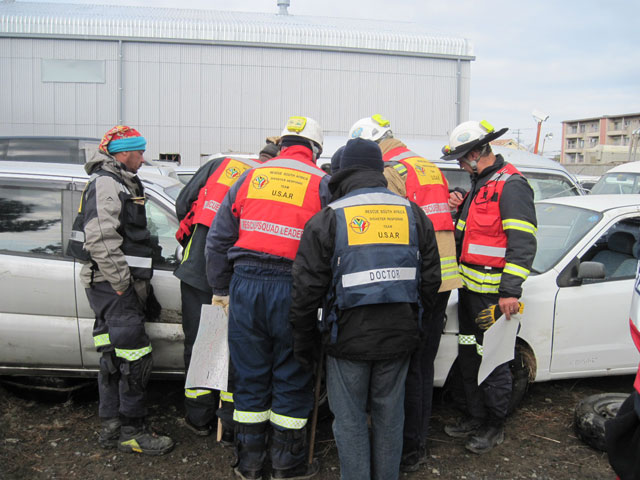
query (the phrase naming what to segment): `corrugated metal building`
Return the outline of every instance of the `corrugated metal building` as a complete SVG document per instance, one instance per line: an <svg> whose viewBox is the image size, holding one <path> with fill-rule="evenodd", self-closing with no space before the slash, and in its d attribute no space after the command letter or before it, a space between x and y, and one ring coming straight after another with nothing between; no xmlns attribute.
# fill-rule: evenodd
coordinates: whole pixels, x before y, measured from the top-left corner
<svg viewBox="0 0 640 480"><path fill-rule="evenodd" d="M398 138L444 138L457 123L468 119L470 63L474 58L471 44L464 39L431 35L417 24L348 19L284 15L274 14L177 9L13 2L2 0L0 10L0 135L65 135L98 136L118 122L136 126L148 140L149 158L159 158L160 153L181 153L185 165L196 165L201 155L224 151L258 151L266 135L278 135L289 115L308 115L318 120L327 135L344 135L356 119L378 112L389 118Z"/></svg>

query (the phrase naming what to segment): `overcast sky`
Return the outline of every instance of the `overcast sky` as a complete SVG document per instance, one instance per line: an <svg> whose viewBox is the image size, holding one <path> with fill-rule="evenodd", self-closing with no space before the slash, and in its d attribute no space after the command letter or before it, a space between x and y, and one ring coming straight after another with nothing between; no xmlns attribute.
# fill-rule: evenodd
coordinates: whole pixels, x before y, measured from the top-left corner
<svg viewBox="0 0 640 480"><path fill-rule="evenodd" d="M535 108L549 115L549 119L543 124L540 145L545 134L551 132L554 136L545 143L545 154L551 156L560 150L562 120L640 112L640 2L636 0L575 0L541 0L529 2L495 0L490 2L471 0L371 0L367 2L338 0L290 0L289 14L417 22L437 34L468 38L472 42L476 59L471 65L470 119L486 119L496 127L509 126L511 131L504 136L516 138L519 129L521 142L528 145L535 142L536 123L531 114ZM52 3L77 3L170 7L278 13L277 0L69 0L63 1L47 0Z"/></svg>

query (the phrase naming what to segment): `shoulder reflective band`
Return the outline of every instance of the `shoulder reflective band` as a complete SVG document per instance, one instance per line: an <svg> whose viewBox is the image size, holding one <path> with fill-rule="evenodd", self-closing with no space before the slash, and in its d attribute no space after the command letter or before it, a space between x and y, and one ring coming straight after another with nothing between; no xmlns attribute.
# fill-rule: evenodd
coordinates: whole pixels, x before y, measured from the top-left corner
<svg viewBox="0 0 640 480"><path fill-rule="evenodd" d="M132 362L139 359L148 354L152 352L152 348L150 344L149 346L138 349L129 350L125 349L120 349L116 348L115 351L116 356Z"/></svg>
<svg viewBox="0 0 640 480"><path fill-rule="evenodd" d="M441 278L442 280L454 278L459 276L458 271L458 265L455 256L451 256L449 257L444 257L440 259L441 267Z"/></svg>
<svg viewBox="0 0 640 480"><path fill-rule="evenodd" d="M317 176L322 177L327 174L325 172L305 163L298 160L282 158L275 160L271 160L260 166L255 170L260 170L263 168L271 168L276 167L289 168L301 171Z"/></svg>
<svg viewBox="0 0 640 480"><path fill-rule="evenodd" d="M502 223L503 230L513 229L514 230L518 230L535 235L538 229L532 224L528 222L520 220L512 219L504 219Z"/></svg>
<svg viewBox="0 0 640 480"><path fill-rule="evenodd" d="M108 333L104 333L106 334L102 334L94 336L94 345L95 347L99 347L107 345L110 345L110 338Z"/></svg>
<svg viewBox="0 0 640 480"><path fill-rule="evenodd" d="M139 268L143 268L152 269L152 257L145 257L131 256L125 255L125 259L129 267Z"/></svg>
<svg viewBox="0 0 640 480"><path fill-rule="evenodd" d="M268 421L270 417L270 410L263 411L259 412L240 411L236 409L233 415L233 420L242 423L249 424L262 423Z"/></svg>
<svg viewBox="0 0 640 480"><path fill-rule="evenodd" d="M407 173L407 169L404 165L399 163L399 164L393 166L394 169L402 176L406 175Z"/></svg>
<svg viewBox="0 0 640 480"><path fill-rule="evenodd" d="M526 280L530 272L529 270L512 263L506 263L503 269L503 275L505 273L520 277L524 280Z"/></svg>
<svg viewBox="0 0 640 480"><path fill-rule="evenodd" d="M376 269L353 273L347 274L342 276L342 284L344 288L348 288L356 286L368 284L374 282L401 281L414 281L416 278L416 268L411 268L407 267L397 268L390 268Z"/></svg>
<svg viewBox="0 0 640 480"><path fill-rule="evenodd" d="M275 425L283 427L287 429L300 429L304 427L307 422L307 418L300 418L290 417L278 414L272 411L270 415L270 421Z"/></svg>
<svg viewBox="0 0 640 480"><path fill-rule="evenodd" d="M486 246L488 245L473 244L469 243L468 250L470 254L475 254L499 258L505 258L506 248L498 247Z"/></svg>

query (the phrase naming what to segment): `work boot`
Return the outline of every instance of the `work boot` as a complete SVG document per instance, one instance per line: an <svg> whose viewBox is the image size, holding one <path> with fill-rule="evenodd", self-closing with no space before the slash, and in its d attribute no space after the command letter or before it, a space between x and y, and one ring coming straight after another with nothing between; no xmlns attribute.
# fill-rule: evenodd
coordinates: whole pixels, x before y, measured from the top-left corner
<svg viewBox="0 0 640 480"><path fill-rule="evenodd" d="M476 433L483 425L484 421L481 419L467 416L460 419L454 424L446 425L444 428L445 433L451 437L458 438L465 438Z"/></svg>
<svg viewBox="0 0 640 480"><path fill-rule="evenodd" d="M262 480L262 476L263 472L262 469L258 470L241 470L238 466L234 468L234 474L243 480Z"/></svg>
<svg viewBox="0 0 640 480"><path fill-rule="evenodd" d="M400 466L400 471L406 473L415 472L419 470L421 465L426 464L428 459L428 453L426 447L419 447L419 449L402 455Z"/></svg>
<svg viewBox="0 0 640 480"><path fill-rule="evenodd" d="M234 431L228 429L223 426L222 427L222 433L221 437L220 442L219 442L222 447L229 447L234 445Z"/></svg>
<svg viewBox="0 0 640 480"><path fill-rule="evenodd" d="M487 425L482 428L468 440L465 446L467 450L469 450L477 454L482 454L488 452L496 446L501 444L504 440L504 426Z"/></svg>
<svg viewBox="0 0 640 480"><path fill-rule="evenodd" d="M213 430L213 426L209 423L204 425L196 425L191 422L187 416L184 420L185 422L185 426L192 432L196 435L205 437L206 436L210 436Z"/></svg>
<svg viewBox="0 0 640 480"><path fill-rule="evenodd" d="M162 455L171 451L174 446L174 442L169 436L159 436L149 432L146 426L123 425L121 428L118 446L118 450L122 452L134 453L140 453L148 455Z"/></svg>
<svg viewBox="0 0 640 480"><path fill-rule="evenodd" d="M107 449L116 448L118 444L118 440L120 435L121 421L117 416L113 418L102 419L101 428L98 441L101 447Z"/></svg>
<svg viewBox="0 0 640 480"><path fill-rule="evenodd" d="M319 465L317 461L313 459L313 463L309 464L306 461L295 467L283 470L277 469L273 469L272 473L271 480L279 480L283 479L292 480L302 480L309 479L316 475L319 471Z"/></svg>

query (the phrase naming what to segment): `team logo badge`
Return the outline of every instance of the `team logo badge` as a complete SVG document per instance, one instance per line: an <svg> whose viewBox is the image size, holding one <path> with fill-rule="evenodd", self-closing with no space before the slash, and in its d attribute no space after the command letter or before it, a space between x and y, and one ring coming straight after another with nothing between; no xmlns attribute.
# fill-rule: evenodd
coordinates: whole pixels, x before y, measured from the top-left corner
<svg viewBox="0 0 640 480"><path fill-rule="evenodd" d="M226 169L225 173L227 177L231 179L236 178L241 175L242 172L237 168L235 167L231 167L227 169Z"/></svg>
<svg viewBox="0 0 640 480"><path fill-rule="evenodd" d="M363 129L364 128L360 127L355 130L354 131L351 136L352 138L356 138L360 137L363 131Z"/></svg>
<svg viewBox="0 0 640 480"><path fill-rule="evenodd" d="M351 229L354 233L361 234L366 232L370 226L370 222L363 217L357 216L352 218L349 225Z"/></svg>
<svg viewBox="0 0 640 480"><path fill-rule="evenodd" d="M269 178L265 175L258 175L253 178L252 183L253 187L259 190L263 188L269 183Z"/></svg>
<svg viewBox="0 0 640 480"><path fill-rule="evenodd" d="M424 167L423 167L419 165L415 165L415 169L418 175L425 176L426 174Z"/></svg>

